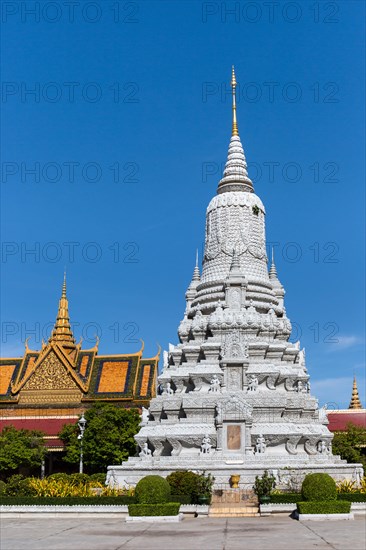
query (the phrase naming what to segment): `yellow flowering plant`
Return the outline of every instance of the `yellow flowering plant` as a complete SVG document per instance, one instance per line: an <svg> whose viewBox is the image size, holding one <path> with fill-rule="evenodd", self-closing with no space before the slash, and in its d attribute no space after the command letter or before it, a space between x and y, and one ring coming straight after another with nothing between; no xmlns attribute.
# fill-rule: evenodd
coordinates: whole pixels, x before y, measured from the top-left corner
<svg viewBox="0 0 366 550"><path fill-rule="evenodd" d="M83 484L78 484L66 479L53 479L47 478L43 479L33 478L29 478L29 485L36 497L90 497L92 498L98 496L104 497L125 496L123 495L133 496L134 490L130 488L126 489L119 489L106 486L99 482L93 481L89 481ZM100 491L96 491L96 489L100 489Z"/></svg>

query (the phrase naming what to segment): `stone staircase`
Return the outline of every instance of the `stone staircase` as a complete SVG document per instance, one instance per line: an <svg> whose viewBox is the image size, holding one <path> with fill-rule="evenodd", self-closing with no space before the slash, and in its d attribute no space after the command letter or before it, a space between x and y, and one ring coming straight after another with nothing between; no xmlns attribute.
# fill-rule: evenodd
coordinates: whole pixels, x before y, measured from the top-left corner
<svg viewBox="0 0 366 550"><path fill-rule="evenodd" d="M209 509L209 517L255 517L260 516L258 502L254 494L240 489L225 489L223 490L214 491L212 499L212 503Z"/></svg>
<svg viewBox="0 0 366 550"><path fill-rule="evenodd" d="M258 505L252 504L242 504L214 504L210 506L208 516L217 518L222 517L230 518L239 517L260 517Z"/></svg>

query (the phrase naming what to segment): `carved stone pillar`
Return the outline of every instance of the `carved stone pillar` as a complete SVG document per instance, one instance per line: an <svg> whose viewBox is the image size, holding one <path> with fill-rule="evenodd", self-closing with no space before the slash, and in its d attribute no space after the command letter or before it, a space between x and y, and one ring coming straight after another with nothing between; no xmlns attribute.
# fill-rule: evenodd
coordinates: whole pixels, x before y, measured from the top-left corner
<svg viewBox="0 0 366 550"><path fill-rule="evenodd" d="M252 423L248 421L245 424L245 454L247 455L251 455L253 454L253 450L251 444L251 433Z"/></svg>
<svg viewBox="0 0 366 550"><path fill-rule="evenodd" d="M222 451L223 445L222 441L223 433L223 426L221 422L220 421L217 425L217 451Z"/></svg>

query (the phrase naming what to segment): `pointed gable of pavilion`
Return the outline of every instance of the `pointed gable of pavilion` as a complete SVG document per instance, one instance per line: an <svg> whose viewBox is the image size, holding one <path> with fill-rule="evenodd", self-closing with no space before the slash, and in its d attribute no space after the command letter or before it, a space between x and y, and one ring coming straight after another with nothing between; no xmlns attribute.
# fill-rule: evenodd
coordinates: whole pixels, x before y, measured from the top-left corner
<svg viewBox="0 0 366 550"><path fill-rule="evenodd" d="M64 277L55 325L48 342L43 344L40 351L29 350L27 341L24 357L0 359L0 403L16 403L27 406L36 406L59 405L63 407L102 400L123 403L134 402L147 405L150 399L156 395L156 383L160 353L149 359L142 358L144 343L137 353L112 355L98 355L99 340L90 350L81 350L81 342L77 345L71 329L66 284L66 277Z"/></svg>

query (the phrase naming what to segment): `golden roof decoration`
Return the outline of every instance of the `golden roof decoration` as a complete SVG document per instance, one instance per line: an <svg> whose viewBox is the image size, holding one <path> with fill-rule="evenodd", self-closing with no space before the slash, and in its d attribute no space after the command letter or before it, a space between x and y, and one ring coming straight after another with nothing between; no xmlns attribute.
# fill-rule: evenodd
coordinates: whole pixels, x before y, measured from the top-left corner
<svg viewBox="0 0 366 550"><path fill-rule="evenodd" d="M55 326L49 339L49 343L56 342L59 344L74 347L75 345L75 339L72 332L70 322L68 307L68 301L66 293L66 273L64 273L64 279L63 281L61 299L60 297L58 311Z"/></svg>
<svg viewBox="0 0 366 550"><path fill-rule="evenodd" d="M363 408L359 397L357 383L355 375L354 377L353 384L352 395L349 407L349 409L361 409Z"/></svg>
<svg viewBox="0 0 366 550"><path fill-rule="evenodd" d="M232 136L237 136L239 135L238 128L236 112L236 87L237 85L235 73L234 66L232 66L232 78L231 82L232 92L232 114L233 118L232 123Z"/></svg>

